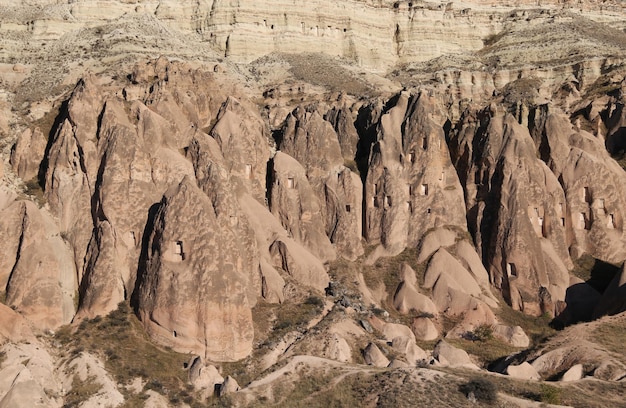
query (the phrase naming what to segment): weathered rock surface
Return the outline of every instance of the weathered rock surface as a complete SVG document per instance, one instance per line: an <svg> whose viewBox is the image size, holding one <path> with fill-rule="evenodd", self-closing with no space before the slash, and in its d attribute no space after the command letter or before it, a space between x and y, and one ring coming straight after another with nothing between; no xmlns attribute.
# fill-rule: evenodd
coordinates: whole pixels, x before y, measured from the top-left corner
<svg viewBox="0 0 626 408"><path fill-rule="evenodd" d="M253 335L251 308L256 300L249 298L251 283L249 278L259 270L248 270L251 266L247 263L249 252L243 250L239 241L240 231L231 223L230 214L237 214L221 185L212 185L214 196L208 197L189 178L185 178L179 185L171 188L165 195L154 218L145 261L145 273L141 278L138 296L138 308L145 328L155 341L181 351L193 352L211 360L231 361L246 357L251 352ZM215 231L220 231L217 239Z"/></svg>
<svg viewBox="0 0 626 408"><path fill-rule="evenodd" d="M3 258L3 270L0 270L0 282L6 289L6 303L31 321L38 330L44 331L56 328L71 321L74 315L74 297L77 286L76 277L70 249L61 237L52 217L44 211L39 210L35 204L29 201L18 201L1 212L0 225L0 234L5 233L4 250L7 256Z"/></svg>
<svg viewBox="0 0 626 408"><path fill-rule="evenodd" d="M412 330L415 335L416 339L424 341L431 341L436 339L439 337L439 333L437 329L433 323L429 318L425 317L418 317L413 320L411 327Z"/></svg>
<svg viewBox="0 0 626 408"><path fill-rule="evenodd" d="M418 361L426 360L428 356L427 353L415 344L415 340L410 337L404 336L400 336L393 339L391 343L393 350L400 353L404 355L406 359L409 366L415 366Z"/></svg>
<svg viewBox="0 0 626 408"><path fill-rule="evenodd" d="M372 365L378 367L386 367L391 363L387 358L381 351L377 345L373 343L369 343L363 352L364 359L367 365Z"/></svg>
<svg viewBox="0 0 626 408"><path fill-rule="evenodd" d="M528 347L530 344L530 340L524 331L520 326L513 326L513 327L500 324L493 326L493 336L515 347Z"/></svg>
<svg viewBox="0 0 626 408"><path fill-rule="evenodd" d="M3 304L0 304L0 343L10 342L17 343L34 339L34 335L31 330L26 320L19 314Z"/></svg>
<svg viewBox="0 0 626 408"><path fill-rule="evenodd" d="M475 233L479 251L483 256L492 283L503 291L506 300L515 308L531 314L539 314L546 311L554 314L553 302L564 300L566 289L569 283L568 267L571 263L567 250L565 216L567 210L564 193L556 177L543 162L536 158L536 148L527 128L520 125L511 115L487 109L478 116L467 113L452 143L456 166L460 169L465 187L470 229Z"/></svg>
<svg viewBox="0 0 626 408"><path fill-rule="evenodd" d="M272 217L271 212L251 197L245 196L241 198L241 207L247 216L255 234L260 254L263 259L261 266L262 280L265 280L267 286L269 280L275 280L274 292L277 297L281 298L284 284L268 267L277 268L284 271L302 284L313 287L320 291L327 287L329 281L329 277L322 262L304 247L292 239L276 218ZM268 297L273 296L268 293Z"/></svg>
<svg viewBox="0 0 626 408"><path fill-rule="evenodd" d="M561 379L562 382L567 382L576 381L582 379L584 375L584 369L582 364L576 364L566 371L563 375Z"/></svg>
<svg viewBox="0 0 626 408"><path fill-rule="evenodd" d="M463 366L469 368L478 369L471 360L469 356L464 350L457 348L442 340L440 340L436 345L433 351L433 357L440 361L442 363L444 362L453 367Z"/></svg>
<svg viewBox="0 0 626 408"><path fill-rule="evenodd" d="M38 127L33 130L27 129L21 134L16 143L12 148L10 162L16 174L24 180L28 181L38 176L41 161L43 160L47 141L47 136L44 135Z"/></svg>
<svg viewBox="0 0 626 408"><path fill-rule="evenodd" d="M415 272L407 263L402 264L400 273L401 277L401 282L396 289L393 300L393 304L397 311L403 314L409 313L412 310L419 313L432 314L433 316L438 314L437 308L430 298L420 293L417 288L418 287Z"/></svg>
<svg viewBox="0 0 626 408"><path fill-rule="evenodd" d="M227 376L223 383L220 385L218 394L220 397L228 394L236 392L240 390L240 387L236 380L232 377L231 376Z"/></svg>
<svg viewBox="0 0 626 408"><path fill-rule="evenodd" d="M285 153L279 152L273 157L273 183L271 187L270 208L272 212L280 221L283 226L295 240L306 247L323 262L336 259L336 253L325 233L320 203L306 176L305 170L299 162Z"/></svg>
<svg viewBox="0 0 626 408"><path fill-rule="evenodd" d="M533 366L526 362L519 365L509 365L506 370L506 374L512 377L525 380L540 380L541 378Z"/></svg>
<svg viewBox="0 0 626 408"><path fill-rule="evenodd" d="M391 255L399 254L406 246L416 246L427 231L433 227L454 226L464 230L466 226L462 187L451 163L443 129L443 117L435 99L424 92L414 96L404 91L391 101L395 104L380 118L377 127L377 138L371 149L365 186L365 216L364 235L370 244L381 243ZM435 204L446 202L445 206Z"/></svg>

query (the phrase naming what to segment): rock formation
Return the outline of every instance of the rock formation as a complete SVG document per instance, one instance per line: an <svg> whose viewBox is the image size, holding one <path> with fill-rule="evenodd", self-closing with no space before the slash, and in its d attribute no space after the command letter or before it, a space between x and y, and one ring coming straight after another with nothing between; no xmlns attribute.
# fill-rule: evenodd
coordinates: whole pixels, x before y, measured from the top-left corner
<svg viewBox="0 0 626 408"><path fill-rule="evenodd" d="M303 378L322 385L301 401L326 397L331 404L338 388L353 399L355 377L369 394L350 405L401 405L405 395L432 396L423 386L450 385L447 404L462 405L453 391L469 375L462 369L492 369L522 379L560 378L565 382L592 376L611 389L626 373L618 348L624 325L626 274L625 196L626 40L623 4L615 1L473 1L461 4L438 1L347 0L330 4L298 1L276 5L250 1L0 1L0 406L47 405L115 406L145 400L146 406L206 403L206 398L224 398L238 407L259 403L289 405ZM484 357L479 351L494 344L494 354L518 348L519 354ZM589 405L588 395L568 395L563 404ZM605 407L614 403L609 392L592 396ZM429 371L428 363L453 369L455 374ZM400 382L408 391L387 398ZM142 363L137 355L167 368ZM98 389L73 401L80 391ZM539 333L553 336L539 343Z"/></svg>
<svg viewBox="0 0 626 408"><path fill-rule="evenodd" d="M212 201L218 199L225 190L213 185L213 197L206 196L187 176L180 184L166 191L153 220L153 228L149 233L144 273L139 282L138 307L141 318L148 332L156 341L178 350L200 354L205 358L226 361L238 360L251 352L253 334L251 308L256 300L249 298L252 271L248 259L248 253L243 251L238 239L239 227L231 222L229 213L236 214L227 202ZM219 169L214 169L215 175L219 178Z"/></svg>

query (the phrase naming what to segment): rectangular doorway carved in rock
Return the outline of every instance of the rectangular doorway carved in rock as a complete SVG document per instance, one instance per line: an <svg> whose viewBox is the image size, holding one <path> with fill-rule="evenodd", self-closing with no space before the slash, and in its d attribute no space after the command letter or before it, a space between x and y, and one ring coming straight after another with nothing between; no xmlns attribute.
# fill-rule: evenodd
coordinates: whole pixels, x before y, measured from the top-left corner
<svg viewBox="0 0 626 408"><path fill-rule="evenodd" d="M607 228L612 229L616 228L615 227L615 223L614 214L609 214L607 218Z"/></svg>
<svg viewBox="0 0 626 408"><path fill-rule="evenodd" d="M589 187L583 187L581 193L583 202L591 203L591 195L589 189Z"/></svg>
<svg viewBox="0 0 626 408"><path fill-rule="evenodd" d="M183 242L181 241L176 241L174 244L174 253L178 259L179 260L181 261L185 259L185 255L183 247Z"/></svg>
<svg viewBox="0 0 626 408"><path fill-rule="evenodd" d="M516 267L514 263L507 263L506 268L507 275L508 277L512 277L517 276L517 272Z"/></svg>
<svg viewBox="0 0 626 408"><path fill-rule="evenodd" d="M391 196L385 196L385 206L387 207L391 207L392 205L392 200Z"/></svg>

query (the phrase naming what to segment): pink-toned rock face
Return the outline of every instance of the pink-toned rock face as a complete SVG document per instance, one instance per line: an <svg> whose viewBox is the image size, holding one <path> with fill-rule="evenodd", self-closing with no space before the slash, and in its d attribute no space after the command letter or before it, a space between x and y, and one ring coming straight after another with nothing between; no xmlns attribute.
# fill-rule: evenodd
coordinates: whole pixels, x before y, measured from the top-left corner
<svg viewBox="0 0 626 408"><path fill-rule="evenodd" d="M279 144L280 149L298 161L304 168L307 180L319 202L319 209L324 225L325 233L334 245L339 255L353 261L364 252L361 244L362 226L362 183L359 176L344 166L344 159L338 137L331 124L324 119L314 106L298 108L288 115L282 130L282 137ZM352 151L356 148L356 141L354 141Z"/></svg>
<svg viewBox="0 0 626 408"><path fill-rule="evenodd" d="M415 246L430 228L448 225L465 229L466 222L462 189L450 159L443 129L443 120L435 99L424 93L414 96L402 92L391 109L379 119L377 140L371 150L365 190L365 218L364 235L370 243L380 243L393 254L399 253L407 246Z"/></svg>
<svg viewBox="0 0 626 408"><path fill-rule="evenodd" d="M70 250L59 236L53 220L49 215L39 210L36 205L29 201L21 201L0 212L0 231L9 232L4 243L3 250L8 256L3 259L11 265L10 274L0 275L2 286L6 288L6 303L30 321L38 331L52 330L71 321L74 314L74 295L77 289L76 276Z"/></svg>
<svg viewBox="0 0 626 408"><path fill-rule="evenodd" d="M154 340L180 351L197 353L207 359L217 361L231 361L243 358L251 352L253 335L251 308L255 300L249 298L251 283L249 278L259 270L250 271L247 256L248 248L243 248L240 242L243 232L230 222L228 204L213 201L198 188L192 180L185 178L179 185L170 189L165 195L154 218L145 261L145 269L140 279L138 298L138 307L141 319L146 329ZM218 187L214 192L213 200L218 199L223 192Z"/></svg>
<svg viewBox="0 0 626 408"><path fill-rule="evenodd" d="M273 215L278 218L283 226L297 242L301 243L321 260L325 262L336 259L336 252L325 233L323 219L321 215L321 205L307 177L304 169L300 163L285 153L278 152L273 159L273 171L270 202L270 208Z"/></svg>
<svg viewBox="0 0 626 408"><path fill-rule="evenodd" d="M38 175L40 164L43 158L47 141L47 135L44 135L38 127L33 130L27 129L21 134L12 149L10 162L16 174L24 180L29 181Z"/></svg>
<svg viewBox="0 0 626 408"><path fill-rule="evenodd" d="M541 314L544 310L554 314L552 302L564 299L566 289L569 284L568 269L572 265L567 251L566 234L567 205L563 191L555 175L536 157L535 146L526 127L520 126L512 116L488 112L481 117L482 127L468 117L458 132L453 144L458 167L465 183L470 226L475 232L479 250L483 255L492 284L502 289L506 299L517 309L533 314ZM482 143L476 144L477 137Z"/></svg>
<svg viewBox="0 0 626 408"><path fill-rule="evenodd" d="M259 115L253 109L245 107L233 97L229 97L222 106L217 117L217 121L210 134L219 144L225 160L228 164L229 172L242 186L247 191L258 200L262 202L265 198L265 190L267 163L270 156L268 141L269 137L269 131Z"/></svg>

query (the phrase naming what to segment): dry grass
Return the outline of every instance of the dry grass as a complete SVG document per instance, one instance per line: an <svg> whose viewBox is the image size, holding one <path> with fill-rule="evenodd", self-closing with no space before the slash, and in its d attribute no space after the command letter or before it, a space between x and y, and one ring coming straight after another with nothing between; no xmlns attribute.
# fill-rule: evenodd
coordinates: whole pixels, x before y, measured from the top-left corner
<svg viewBox="0 0 626 408"><path fill-rule="evenodd" d="M619 359L622 363L626 364L626 357L624 349L624 345L626 344L626 325L623 320L621 321L610 321L597 325L591 334L593 341L605 348L608 351L612 353L615 358Z"/></svg>
<svg viewBox="0 0 626 408"><path fill-rule="evenodd" d="M356 76L351 72L340 65L343 63L348 63L348 61L342 61L327 55L316 53L301 53L297 54L278 54L279 58L287 62L291 65L290 72L296 79L307 82L313 85L321 86L335 92L343 92L361 97L362 96L373 96L374 90L366 82Z"/></svg>
<svg viewBox="0 0 626 408"><path fill-rule="evenodd" d="M539 317L530 316L518 311L514 310L501 298L499 298L500 308L496 312L497 317L505 324L512 326L520 326L525 332L531 340L531 347L535 347L545 342L552 336L558 332L549 326L551 318L546 315Z"/></svg>
<svg viewBox="0 0 626 408"><path fill-rule="evenodd" d="M195 398L187 388L187 373L184 369L184 364L189 361L190 356L166 349L162 349L153 344L145 333L141 324L126 303L121 303L116 311L111 312L108 316L84 321L75 329L68 325L57 332L56 339L62 345L67 357L77 356L81 351L87 351L97 356L104 361L106 369L119 384L125 385L130 383L135 377L141 377L146 383L144 390L152 389L167 397L172 401L180 401L187 400L189 404L194 402ZM124 397L132 400L133 395L128 394Z"/></svg>
<svg viewBox="0 0 626 408"><path fill-rule="evenodd" d="M78 375L75 375L73 379L71 389L65 397L64 404L64 408L79 407L85 401L97 393L102 388L101 384L95 382L95 377L88 377L84 381L80 379Z"/></svg>

